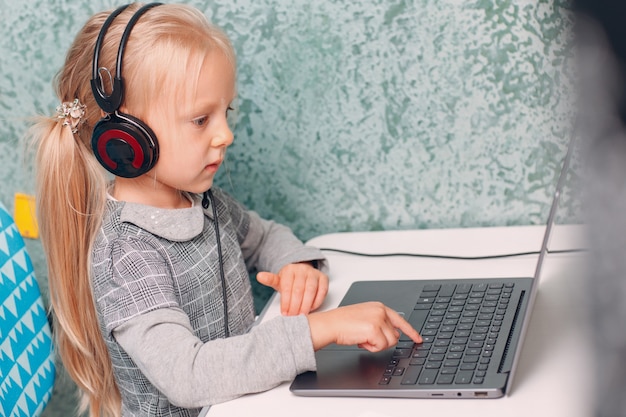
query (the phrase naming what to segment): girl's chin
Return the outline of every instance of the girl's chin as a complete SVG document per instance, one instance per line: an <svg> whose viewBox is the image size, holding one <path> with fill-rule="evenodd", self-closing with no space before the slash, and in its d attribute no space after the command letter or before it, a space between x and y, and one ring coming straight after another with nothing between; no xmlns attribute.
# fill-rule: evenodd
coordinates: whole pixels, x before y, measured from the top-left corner
<svg viewBox="0 0 626 417"><path fill-rule="evenodd" d="M213 178L212 178L208 181L202 182L202 184L200 184L195 187L191 190L188 191L196 194L200 194L210 189L213 185Z"/></svg>

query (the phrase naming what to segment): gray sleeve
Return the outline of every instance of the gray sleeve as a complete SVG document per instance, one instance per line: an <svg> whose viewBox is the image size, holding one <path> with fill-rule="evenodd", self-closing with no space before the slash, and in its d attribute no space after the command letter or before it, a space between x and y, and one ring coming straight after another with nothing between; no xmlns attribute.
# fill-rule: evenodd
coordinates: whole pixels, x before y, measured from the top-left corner
<svg viewBox="0 0 626 417"><path fill-rule="evenodd" d="M179 309L167 308L150 312L134 318L116 328L112 335L151 382L175 405L187 408L201 407L226 401L248 393L265 391L293 378L299 373L309 370L315 370L315 360L308 322L305 316L278 317L254 328L248 334L203 343L193 335L187 316Z"/></svg>
<svg viewBox="0 0 626 417"><path fill-rule="evenodd" d="M328 272L328 266L324 256L318 248L304 245L292 232L288 227L262 218L254 212L249 211L250 221L248 233L241 246L242 252L248 268L254 267L258 270L276 273L284 266L291 263L310 261L317 261L317 267L326 273Z"/></svg>

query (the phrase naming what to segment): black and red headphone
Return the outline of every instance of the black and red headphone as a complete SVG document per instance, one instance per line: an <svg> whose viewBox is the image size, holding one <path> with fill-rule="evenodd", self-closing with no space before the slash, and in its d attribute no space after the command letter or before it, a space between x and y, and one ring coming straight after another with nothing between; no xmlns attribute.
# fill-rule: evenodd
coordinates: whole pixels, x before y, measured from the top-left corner
<svg viewBox="0 0 626 417"><path fill-rule="evenodd" d="M110 172L116 176L132 178L142 175L152 169L158 160L159 148L156 136L149 126L137 118L119 111L124 97L124 82L122 76L122 66L124 50L131 30L144 12L162 3L149 3L138 9L128 22L121 38L117 56L115 77L111 81L111 94L106 94L102 77L102 72L111 76L107 68L98 68L98 60L104 36L113 20L130 5L120 7L110 14L104 23L98 36L95 47L93 61L93 74L91 82L91 88L98 106L107 114L94 125L91 143L94 154L100 163Z"/></svg>

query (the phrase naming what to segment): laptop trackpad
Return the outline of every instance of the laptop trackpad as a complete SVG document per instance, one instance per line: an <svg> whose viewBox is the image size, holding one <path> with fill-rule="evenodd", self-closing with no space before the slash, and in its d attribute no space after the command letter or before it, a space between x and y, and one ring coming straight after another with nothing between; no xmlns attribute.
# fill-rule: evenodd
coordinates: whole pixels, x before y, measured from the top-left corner
<svg viewBox="0 0 626 417"><path fill-rule="evenodd" d="M374 353L364 350L333 350L329 351L321 350L316 352L317 372L309 372L299 375L292 385L291 390L296 391L300 389L308 390L313 389L368 389L377 388L383 373L388 365L394 349L389 349L382 352Z"/></svg>

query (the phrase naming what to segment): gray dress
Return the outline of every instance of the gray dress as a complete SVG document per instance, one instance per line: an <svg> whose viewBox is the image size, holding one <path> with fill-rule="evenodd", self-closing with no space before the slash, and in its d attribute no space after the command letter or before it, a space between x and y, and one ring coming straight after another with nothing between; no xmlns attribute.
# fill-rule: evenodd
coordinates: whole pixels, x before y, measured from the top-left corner
<svg viewBox="0 0 626 417"><path fill-rule="evenodd" d="M109 350L115 377L122 395L123 416L195 416L201 407L235 398L243 394L266 390L292 378L300 372L316 369L308 322L305 317L279 317L262 325L253 327L255 317L249 277L249 269L277 272L286 264L305 261L324 261L320 250L304 246L286 227L262 219L255 213L247 210L220 189L213 187L214 202L217 212L227 297L228 319L225 323L223 294L212 207L203 210L199 196L189 196L193 203L191 208L171 210L110 200L92 252L92 285L102 334ZM230 337L224 338L227 325Z"/></svg>

